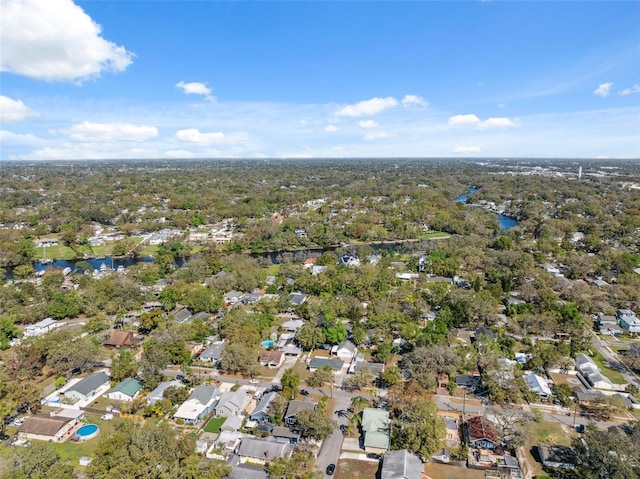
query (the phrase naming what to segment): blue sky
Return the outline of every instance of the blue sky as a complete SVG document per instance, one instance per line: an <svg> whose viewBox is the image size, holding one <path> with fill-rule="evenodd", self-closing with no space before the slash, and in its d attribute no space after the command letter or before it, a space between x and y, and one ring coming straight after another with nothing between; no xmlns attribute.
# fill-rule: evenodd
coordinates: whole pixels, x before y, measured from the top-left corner
<svg viewBox="0 0 640 479"><path fill-rule="evenodd" d="M0 0L0 120L1 160L137 158L420 157L539 157L640 158L640 2L466 1L431 2L301 1L283 2Z"/></svg>

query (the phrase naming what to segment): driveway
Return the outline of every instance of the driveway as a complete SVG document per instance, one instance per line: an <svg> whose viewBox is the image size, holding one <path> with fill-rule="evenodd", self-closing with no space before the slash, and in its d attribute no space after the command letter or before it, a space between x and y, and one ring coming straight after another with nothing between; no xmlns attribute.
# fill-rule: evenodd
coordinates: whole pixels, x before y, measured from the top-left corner
<svg viewBox="0 0 640 479"><path fill-rule="evenodd" d="M325 473L326 467L330 464L337 464L339 459L344 437L341 430L338 427L328 438L323 441L321 448L316 460L316 470L320 471L327 477ZM339 396L334 394L335 404L332 414L332 418L337 421L339 426L348 424L348 415L338 416L335 411L344 410L350 407L351 401L350 397L341 395Z"/></svg>

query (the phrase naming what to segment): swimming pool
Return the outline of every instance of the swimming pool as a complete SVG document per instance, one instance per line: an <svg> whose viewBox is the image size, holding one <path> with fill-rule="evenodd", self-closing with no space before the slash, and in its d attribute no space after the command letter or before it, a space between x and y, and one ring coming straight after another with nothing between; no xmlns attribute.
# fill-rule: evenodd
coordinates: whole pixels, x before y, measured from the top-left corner
<svg viewBox="0 0 640 479"><path fill-rule="evenodd" d="M85 424L76 431L76 435L82 440L87 440L93 438L98 435L99 431L99 427L95 424Z"/></svg>
<svg viewBox="0 0 640 479"><path fill-rule="evenodd" d="M275 345L276 344L275 341L270 340L266 340L266 341L261 342L261 346L265 348L269 348Z"/></svg>

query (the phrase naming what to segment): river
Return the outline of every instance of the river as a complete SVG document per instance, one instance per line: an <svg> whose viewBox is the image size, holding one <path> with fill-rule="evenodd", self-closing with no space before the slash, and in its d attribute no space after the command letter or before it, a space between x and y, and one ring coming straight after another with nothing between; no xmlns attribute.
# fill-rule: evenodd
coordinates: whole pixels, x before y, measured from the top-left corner
<svg viewBox="0 0 640 479"><path fill-rule="evenodd" d="M518 225L518 220L512 217L502 214L498 214L498 219L500 227L505 231L509 229ZM478 191L478 187L470 187L468 191L453 200L460 203L466 203L467 198L471 195Z"/></svg>

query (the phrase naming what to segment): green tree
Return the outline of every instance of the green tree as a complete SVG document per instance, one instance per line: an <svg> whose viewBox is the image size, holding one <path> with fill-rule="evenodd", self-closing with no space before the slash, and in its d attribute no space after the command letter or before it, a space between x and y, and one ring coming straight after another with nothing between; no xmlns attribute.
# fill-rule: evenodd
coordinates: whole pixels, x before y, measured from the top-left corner
<svg viewBox="0 0 640 479"><path fill-rule="evenodd" d="M328 417L322 408L318 408L311 410L311 409L299 411L296 415L294 428L300 432L302 438L306 438L318 440L325 440L337 427L337 423Z"/></svg>
<svg viewBox="0 0 640 479"><path fill-rule="evenodd" d="M392 359L394 354L393 351L393 345L390 343L382 343L377 346L375 351L374 351L373 355L376 361L386 364Z"/></svg>
<svg viewBox="0 0 640 479"><path fill-rule="evenodd" d="M111 377L112 381L119 382L123 381L125 379L133 377L137 375L138 365L132 352L127 349L121 349L120 351L112 356L112 361L110 369Z"/></svg>
<svg viewBox="0 0 640 479"><path fill-rule="evenodd" d="M403 380L401 369L396 366L387 366L382 372L380 376L380 380L383 386L388 388L397 384Z"/></svg>
<svg viewBox="0 0 640 479"><path fill-rule="evenodd" d="M325 335L323 330L309 322L305 322L302 326L296 333L296 339L298 343L305 351L309 351L315 348L317 344L325 342Z"/></svg>
<svg viewBox="0 0 640 479"><path fill-rule="evenodd" d="M317 369L308 377L307 382L311 387L320 387L331 380L333 376L333 369L328 365L321 368Z"/></svg>
<svg viewBox="0 0 640 479"><path fill-rule="evenodd" d="M15 324L15 320L11 317L4 316L0 316L0 350L7 349L11 340L18 337L20 333L19 328Z"/></svg>
<svg viewBox="0 0 640 479"><path fill-rule="evenodd" d="M300 382L300 376L292 367L284 371L281 381L281 384L283 389L283 393L284 397L294 397L297 393Z"/></svg>
<svg viewBox="0 0 640 479"><path fill-rule="evenodd" d="M28 447L20 448L16 448L13 452L13 461L17 466L6 468L2 476L7 479L48 479L53 477L61 479L74 479L73 467L68 461L64 461L52 446L43 442L33 441Z"/></svg>
<svg viewBox="0 0 640 479"><path fill-rule="evenodd" d="M256 349L240 343L229 343L225 348L222 354L220 365L221 369L232 374L241 373L249 375L254 369L257 364L258 354Z"/></svg>
<svg viewBox="0 0 640 479"><path fill-rule="evenodd" d="M407 402L402 409L394 409L394 416L392 420L392 447L400 449L405 448L428 460L436 451L442 447L442 439L445 434L445 423L443 418L437 415L437 407L431 399L418 398Z"/></svg>

